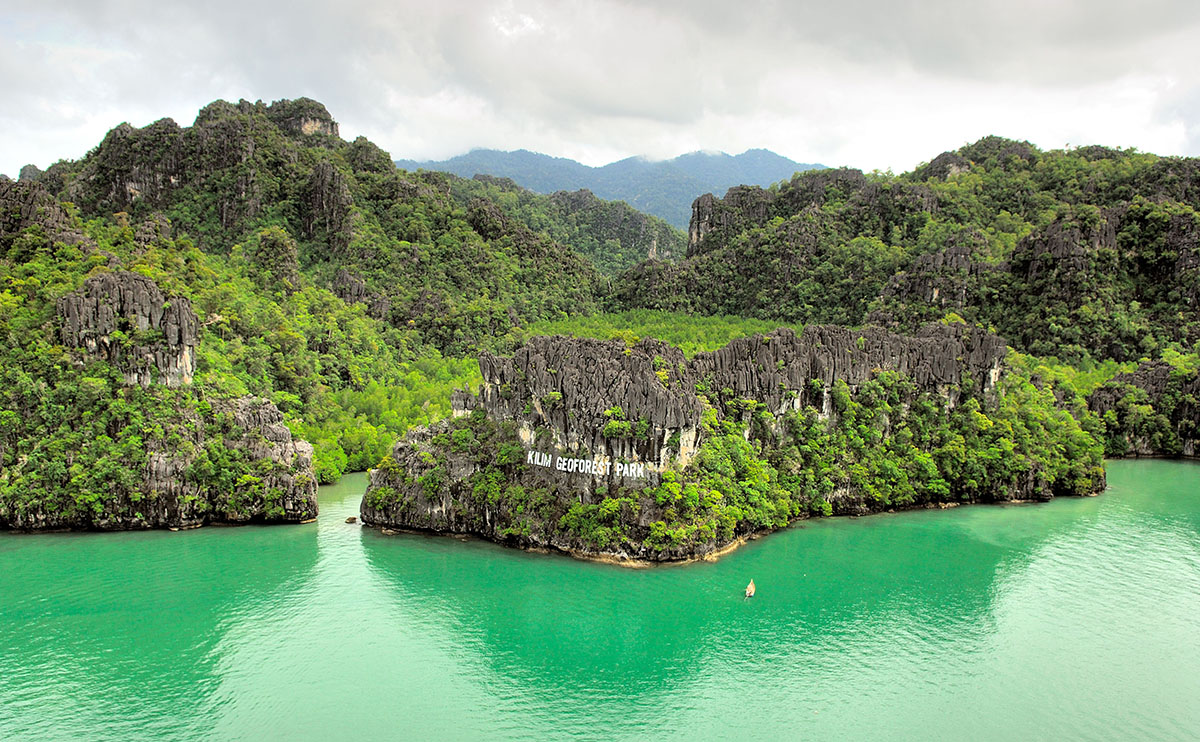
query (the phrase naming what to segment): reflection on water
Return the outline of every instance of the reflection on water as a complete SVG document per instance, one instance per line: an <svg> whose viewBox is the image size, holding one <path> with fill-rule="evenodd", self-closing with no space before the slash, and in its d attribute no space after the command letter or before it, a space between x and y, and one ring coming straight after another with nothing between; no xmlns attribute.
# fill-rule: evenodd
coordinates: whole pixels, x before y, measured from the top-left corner
<svg viewBox="0 0 1200 742"><path fill-rule="evenodd" d="M715 563L633 570L448 538L390 535L343 522L356 511L365 483L361 474L321 491L321 517L317 525L169 533L0 537L0 739L213 739L562 738L876 737L937 739L1118 738L1192 739L1200 736L1200 679L1200 466L1156 461L1112 463L1109 494L1036 506L979 507L812 522L753 543ZM740 593L751 576L760 589L749 602Z"/></svg>
<svg viewBox="0 0 1200 742"><path fill-rule="evenodd" d="M267 612L311 571L318 560L314 528L208 528L181 533L2 535L0 543L0 739L73 738L182 738L202 736L213 720L199 713L221 678L215 649L228 628Z"/></svg>

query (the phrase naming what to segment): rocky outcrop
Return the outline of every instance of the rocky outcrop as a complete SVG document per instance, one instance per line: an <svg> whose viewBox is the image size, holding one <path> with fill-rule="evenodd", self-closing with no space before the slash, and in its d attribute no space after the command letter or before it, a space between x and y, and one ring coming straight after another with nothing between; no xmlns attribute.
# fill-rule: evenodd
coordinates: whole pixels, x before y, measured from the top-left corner
<svg viewBox="0 0 1200 742"><path fill-rule="evenodd" d="M983 138L960 149L959 154L968 161L981 164L992 164L1004 166L1011 162L1015 161L1022 167L1036 162L1039 158L1039 154L1034 146L1028 141L1018 141L992 135Z"/></svg>
<svg viewBox="0 0 1200 742"><path fill-rule="evenodd" d="M716 416L706 424L704 415L733 415L762 406L776 420L805 406L827 417L836 414L830 403L833 385L844 383L851 391L885 371L894 371L953 406L969 381L977 400L994 396L1006 348L1001 338L977 329L937 324L909 338L874 328L857 331L831 326L808 326L800 335L786 329L733 341L718 351L686 359L680 349L650 338L634 344L559 336L533 338L509 357L481 354L482 384L477 394L457 392L452 401L457 420L412 431L372 473L360 515L365 525L469 533L518 545L637 559L683 559L718 550L733 535L677 547L649 546L635 538L607 551L556 525L573 511L573 505L606 507L645 539L652 523L673 517L651 489L686 468L716 429ZM871 507L852 493L843 493L847 513ZM1049 485L1033 472L1025 495L1034 496Z"/></svg>
<svg viewBox="0 0 1200 742"><path fill-rule="evenodd" d="M345 153L345 158L355 172L393 173L396 168L389 154L363 136L358 136L348 147ZM336 124L334 124L334 132L336 137Z"/></svg>
<svg viewBox="0 0 1200 742"><path fill-rule="evenodd" d="M172 233L170 220L161 214L154 213L142 221L138 226L135 233L135 243L143 249L157 242L170 240Z"/></svg>
<svg viewBox="0 0 1200 742"><path fill-rule="evenodd" d="M1111 456L1178 456L1195 457L1200 454L1200 374L1179 369L1161 361L1142 362L1135 371L1118 375L1088 395L1088 405L1106 425L1106 453Z"/></svg>
<svg viewBox="0 0 1200 742"><path fill-rule="evenodd" d="M689 223L687 257L702 254L712 245L725 242L734 235L749 228L760 225L768 219L774 196L770 191L754 186L739 186L730 188L722 200L710 193L700 196L693 202L691 219Z"/></svg>
<svg viewBox="0 0 1200 742"><path fill-rule="evenodd" d="M1014 249L1010 262L1010 271L1025 282L1048 289L1043 295L1053 292L1072 297L1079 292L1080 286L1089 283L1097 270L1096 255L1101 250L1114 251L1117 246L1116 228L1117 220L1113 214L1087 227L1082 227L1071 221L1060 219L1021 240Z"/></svg>
<svg viewBox="0 0 1200 742"><path fill-rule="evenodd" d="M335 138L339 136L338 125L324 105L317 101L304 97L296 99L276 101L265 109L269 119L284 131L294 136L308 137L318 135Z"/></svg>
<svg viewBox="0 0 1200 742"><path fill-rule="evenodd" d="M305 440L294 439L284 420L284 416L271 401L255 398L214 401L212 407L215 414L230 416L232 424L231 431L242 434L226 438L227 445L246 454L261 472L260 481L251 483L225 501L216 501L212 518L224 522L245 522L253 520L272 522L298 522L315 518L317 514L317 481L313 468L313 446Z"/></svg>
<svg viewBox="0 0 1200 742"><path fill-rule="evenodd" d="M624 202L602 200L586 189L574 191L560 191L553 193L549 197L560 221L578 228L597 247L590 249L581 249L582 245L569 245L589 257L603 269L609 263L606 246L615 240L622 256L636 256L636 262L631 257L617 266L623 268L645 259L673 261L682 257L685 247L681 234L664 222L638 211Z"/></svg>
<svg viewBox="0 0 1200 742"><path fill-rule="evenodd" d="M345 255L351 240L353 229L353 199L345 176L330 162L320 162L314 168L301 195L301 212L302 234L308 239L321 239L327 242L333 255Z"/></svg>
<svg viewBox="0 0 1200 742"><path fill-rule="evenodd" d="M14 240L25 230L32 226L39 226L50 241L58 241L70 244L82 243L86 249L92 247L77 227L64 207L44 188L36 182L27 179L22 181L0 180L0 253L6 253Z"/></svg>
<svg viewBox="0 0 1200 742"><path fill-rule="evenodd" d="M53 530L123 530L153 528L191 528L212 523L281 523L309 521L317 516L316 479L312 463L313 447L305 441L293 439L278 409L269 401L250 398L213 401L210 415L204 418L180 409L177 419L159 421L168 433L147 440L148 453L140 482L128 489L115 484L100 506L81 508L70 502L41 502L17 507L0 500L0 527L28 531ZM226 447L253 461L253 473L220 485L221 476L213 477L201 465L201 454L215 435Z"/></svg>
<svg viewBox="0 0 1200 742"><path fill-rule="evenodd" d="M848 241L857 235L876 235L888 242L898 236L916 237L907 233L926 220L915 216L937 212L938 196L925 184L900 183L884 184L854 169L842 168L809 171L797 174L790 182L769 190L748 186L732 187L722 199L707 193L694 201L688 236L687 261L681 264L678 272L715 270L697 260L728 248L741 235L747 236L748 252L757 252L760 244L767 242L778 246L772 249L785 254L809 251L810 245L834 239ZM725 253L721 262L740 261L741 256ZM836 220L824 205L837 201ZM821 234L810 235L811 228L818 225Z"/></svg>
<svg viewBox="0 0 1200 742"><path fill-rule="evenodd" d="M470 202L467 212L467 222L478 235L486 240L493 240L498 239L511 231L514 225L497 203L481 198L475 198Z"/></svg>
<svg viewBox="0 0 1200 742"><path fill-rule="evenodd" d="M352 272L342 269L336 274L332 288L334 294L347 303L362 303L366 308L368 315L377 319L387 319L390 313L391 301L387 296L370 290L363 279Z"/></svg>
<svg viewBox="0 0 1200 742"><path fill-rule="evenodd" d="M477 398L454 397L460 410L481 409L494 419L519 421L523 441L532 446L538 430L550 433L544 444L565 450L598 453L609 459L625 459L662 465L666 443L674 434L686 437L694 445L701 407L690 381L692 377L681 350L656 340L645 340L628 349L622 342L556 336L533 338L507 359L485 352L479 357L483 381ZM637 421L647 421L640 434L636 434ZM628 434L616 434L628 425Z"/></svg>
<svg viewBox="0 0 1200 742"><path fill-rule="evenodd" d="M917 168L913 174L916 180L925 180L929 178L947 179L970 170L971 162L966 158L955 152L943 152L926 165Z"/></svg>
<svg viewBox="0 0 1200 742"><path fill-rule="evenodd" d="M715 397L754 399L776 414L808 405L822 407L834 382L840 380L854 388L881 371L894 370L911 378L923 389L946 394L948 405L956 402L951 390L970 376L984 395L993 393L1007 348L1001 337L965 326L933 323L914 336L900 336L872 326L858 331L835 326L810 325L799 335L789 329L734 340L718 351L698 354L689 361L677 347L649 338L627 348L622 342L560 336L533 338L508 358L485 352L479 357L483 383L477 395L456 394L454 402L460 414L479 409L493 419L518 421L525 444L533 444L537 430L550 436L542 442L555 448L642 463L655 472L674 460L686 463L697 448L702 404L696 388L705 388ZM640 434L636 433L638 421L647 421ZM677 447L666 445L673 438L681 441Z"/></svg>
<svg viewBox="0 0 1200 742"><path fill-rule="evenodd" d="M858 331L836 326L809 325L798 335L784 328L767 335L736 339L716 352L698 354L690 365L692 377L712 389L730 389L734 396L764 401L772 412L782 411L788 404L795 409L823 400L834 383L841 380L853 388L885 370L896 371L912 379L922 389L943 393L951 407L957 400L951 388L960 387L969 376L985 397L994 391L1007 348L1002 338L965 325L933 323L924 327L916 336L899 335L871 326Z"/></svg>
<svg viewBox="0 0 1200 742"><path fill-rule="evenodd" d="M280 411L270 401L253 398L214 401L211 413L222 422L220 433L228 449L242 452L255 463L256 474L222 492L193 473L196 457L167 447L164 441L151 441L144 477L144 499L125 508L115 508L117 514L98 519L90 526L108 530L143 527L187 528L212 523L280 523L309 521L317 516L317 482L313 466L313 448L308 442L293 438ZM192 440L192 451L201 449L205 441L203 434ZM130 517L134 509L142 515L140 519ZM204 429L202 420L196 428Z"/></svg>
<svg viewBox="0 0 1200 742"><path fill-rule="evenodd" d="M154 281L140 274L123 272L103 273L87 280L79 290L61 297L57 305L61 337L64 345L82 350L86 357L105 360L122 371L126 383L146 386L155 382L171 386L179 386L190 382L195 372L198 322L189 300L183 297L165 297Z"/></svg>
<svg viewBox="0 0 1200 742"><path fill-rule="evenodd" d="M93 208L108 213L131 210L142 203L154 210L161 210L169 206L171 194L186 186L193 176L194 147L174 120L165 117L139 130L124 122L111 130L90 156L86 165L68 187L67 198L89 210Z"/></svg>
<svg viewBox="0 0 1200 742"><path fill-rule="evenodd" d="M989 262L985 256L988 245L986 236L975 229L952 234L938 251L917 256L907 268L892 275L883 289L876 307L868 316L868 321L879 326L894 328L909 327L913 324L942 319L947 313L969 310L979 302L982 286L1008 271L1008 263Z"/></svg>
<svg viewBox="0 0 1200 742"><path fill-rule="evenodd" d="M194 224L176 212L181 227L208 240L236 238L260 216L265 206L294 197L294 185L284 176L300 159L301 147L332 146L339 142L337 125L322 104L306 99L276 101L272 104L217 101L201 109L192 127L183 128L167 117L140 129L124 123L111 130L98 147L78 165L63 195L89 215L105 215L125 211L141 218L146 212L167 211L181 198L205 192L215 214L196 214L200 221ZM304 191L305 212L300 215L306 230L322 229L342 249L350 241L343 234L348 225L347 193L327 162L319 166ZM63 180L54 167L37 177L38 182L63 188ZM215 217L226 234L216 235L197 227Z"/></svg>

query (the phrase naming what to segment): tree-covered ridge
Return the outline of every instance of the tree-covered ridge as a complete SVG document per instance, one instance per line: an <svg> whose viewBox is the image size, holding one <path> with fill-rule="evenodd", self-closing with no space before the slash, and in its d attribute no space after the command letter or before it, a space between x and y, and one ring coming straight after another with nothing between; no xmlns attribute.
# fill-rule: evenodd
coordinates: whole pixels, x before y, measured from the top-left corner
<svg viewBox="0 0 1200 742"><path fill-rule="evenodd" d="M201 111L191 128L164 119L140 130L122 124L83 160L24 170L21 197L7 203L2 226L5 330L39 324L37 332L10 343L13 351L38 338L54 347L54 302L97 272L129 270L149 276L168 295L185 297L195 308L200 320L199 371L192 388L174 393L218 400L254 395L275 401L295 433L316 445L316 473L323 482L373 466L404 430L448 415L450 390L478 380L477 361L441 356L479 347L510 348L529 322L589 312L603 284L589 262L555 240L595 249L597 259L625 260L680 251L682 237L664 223L580 193L545 198L502 183L468 181L435 173L412 176L396 171L386 154L363 138L346 144L323 105L303 99L265 104L215 102ZM8 456L45 433L54 420L13 432ZM33 359L11 357L5 370L37 368ZM55 283L44 283L45 255L54 255Z"/></svg>
<svg viewBox="0 0 1200 742"><path fill-rule="evenodd" d="M1094 147L1043 152L1029 144L989 137L901 176L844 170L803 173L769 189L735 188L724 199L698 198L691 227L688 259L673 267L652 261L632 269L617 281L615 304L700 313L721 313L798 322L880 323L906 330L953 312L971 323L995 328L1021 350L1071 361L1114 359L1123 362L1159 352L1174 341L1192 347L1200 338L1197 304L1200 293L1200 161Z"/></svg>
<svg viewBox="0 0 1200 742"><path fill-rule="evenodd" d="M1104 487L1100 422L1070 388L1041 375L1038 366L1013 353L1002 363L1004 346L947 328L908 340L872 331L849 337L839 328L816 328L801 339L784 331L745 339L724 350L675 365L681 353L661 343L598 343L543 337L506 361L489 360L485 380L478 400L464 398L470 413L408 435L374 474L361 511L366 523L472 532L507 543L634 559L675 560L709 554L743 535L784 526L798 518L964 502L982 502L1094 493ZM664 469L649 483L609 472L557 475L525 452L553 447L547 427L567 425L565 457L625 459L632 455ZM854 371L849 366L883 351L888 366L898 363L879 343L931 364L906 375L892 368ZM621 390L580 386L607 365L638 367L643 356L648 372L620 375ZM587 430L593 412L623 394L662 414L647 419L634 407L613 406L603 412L604 429ZM808 368L835 379L792 379L797 368ZM998 371L999 379L964 371L973 364ZM958 337L970 361L948 350ZM589 370L586 379L574 374L573 363ZM543 393L546 384L561 385L562 392ZM664 426L681 425L663 442ZM540 359L552 361L543 379ZM697 422L686 412L696 400ZM530 427L529 420L541 416L548 422ZM762 363L778 354L778 366Z"/></svg>
<svg viewBox="0 0 1200 742"><path fill-rule="evenodd" d="M480 149L443 161L398 160L396 165L409 170L421 169L448 172L467 178L480 174L510 179L524 187L545 194L586 189L605 199L625 202L637 209L660 218L680 229L687 227L692 199L703 193L723 193L729 188L743 184L765 186L790 177L799 170L822 169L823 165L798 163L767 150L753 149L735 156L724 153L694 152L663 161L632 157L600 167L590 167L572 160L521 150L510 152Z"/></svg>
<svg viewBox="0 0 1200 742"><path fill-rule="evenodd" d="M686 236L660 219L643 213L620 201L604 201L587 190L555 192L547 196L522 188L510 179L477 174L472 180L450 179L452 191L463 205L479 197L500 206L508 216L536 232L543 233L587 258L608 278L646 259L675 260L684 256Z"/></svg>
<svg viewBox="0 0 1200 742"><path fill-rule="evenodd" d="M1194 454L1197 431L1197 162L1097 148L1042 153L1026 144L988 138L901 177L838 170L800 176L770 189L735 188L723 199L699 199L684 262L674 265L684 239L666 224L582 192L538 196L501 180L397 171L386 153L363 138L345 143L323 105L303 99L273 103L213 103L187 128L165 119L140 130L122 124L87 156L0 186L0 523L81 523L118 528L170 521L164 499L146 498L159 481L177 482L180 498L208 487L218 498L202 507L188 500L189 518L291 518L298 512L282 471L256 452L278 409L291 432L315 446L313 478L334 482L343 471L373 468L408 429L449 416L451 389L480 383L477 349L506 353L535 335L564 333L624 341L627 350L648 336L668 339L690 356L783 323L880 323L905 330L928 318L992 326L1034 356L1014 356L1040 395L1048 387L1071 410L1087 399L1098 417L1076 417L1112 453ZM163 316L189 313L196 373L166 364L167 326L134 327L128 317L102 330L72 331L63 298L91 301L116 285L153 294ZM605 275L650 257L613 281Z"/></svg>
<svg viewBox="0 0 1200 742"><path fill-rule="evenodd" d="M400 329L368 316L362 304L348 304L296 270L296 243L278 227L261 229L223 255L201 251L188 236L173 235L169 223L155 214L139 224L126 213L83 221L74 206L58 204L35 184L1 184L8 229L0 231L0 414L0 504L12 519L17 509L44 506L74 523L90 508L103 518L110 504L136 502L147 494L140 483L156 452L192 461L180 477L190 485L229 493L253 485L253 460L228 443L231 422L211 412L232 400L257 397L274 403L295 435L315 445L315 476L323 482L336 480L343 471L372 467L412 424L426 424L448 414L450 390L478 381L477 361L446 359L423 342L415 328ZM66 346L59 300L80 288L86 279L125 272L145 277L173 304L185 303L195 312L197 337L195 377L182 386L127 384L128 374L109 360ZM104 347L133 351L162 341L156 331L115 330L100 339ZM145 503L111 523L135 523L134 512L150 513Z"/></svg>
<svg viewBox="0 0 1200 742"><path fill-rule="evenodd" d="M1088 397L1089 407L1099 415L1105 426L1105 455L1120 457L1134 455L1196 456L1200 445L1200 358L1195 354L1185 355L1168 350L1163 360L1142 362L1136 369L1109 378Z"/></svg>
<svg viewBox="0 0 1200 742"><path fill-rule="evenodd" d="M397 171L384 151L362 138L348 143L338 138L336 124L321 104L303 99L272 104L218 101L202 109L193 126L182 128L167 118L138 130L123 123L81 161L58 163L33 179L80 208L86 218L125 212L136 222L158 212L170 220L177 234L188 234L204 251L225 253L235 244L255 244L262 229L277 228L295 244L296 268L313 274L322 286L359 287L378 317L401 329L416 329L422 340L450 353L463 353L519 324L593 309L604 280L590 262L545 233L549 231L601 253L611 239L584 217L569 225L557 222L568 210L528 205L526 217L543 222L536 231L515 217L508 219L485 191L465 203L461 195L472 187L438 172L412 175ZM272 243L259 252L274 251Z"/></svg>

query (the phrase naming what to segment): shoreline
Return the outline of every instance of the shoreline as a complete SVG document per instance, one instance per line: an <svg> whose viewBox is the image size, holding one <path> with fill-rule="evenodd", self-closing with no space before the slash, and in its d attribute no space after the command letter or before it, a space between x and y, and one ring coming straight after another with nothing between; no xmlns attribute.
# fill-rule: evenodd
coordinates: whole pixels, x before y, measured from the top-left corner
<svg viewBox="0 0 1200 742"><path fill-rule="evenodd" d="M358 521L360 527L378 530L383 535L416 535L453 538L461 541L471 539L487 542L505 548L534 553L565 556L582 561L609 564L630 569L646 569L660 567L681 566L703 562L715 562L750 542L793 527L802 522L840 518L855 518L928 510L947 510L967 506L1000 506L1044 504L1060 498L1054 497L1049 500L1033 499L1017 499L986 502L962 502L928 503L911 507L894 508L858 514L848 513L825 516L806 516L794 519L784 526L777 528L762 529L740 536L708 552L679 559L642 559L622 553L608 553L566 548L550 545L536 545L526 546L507 543L479 533L442 531L427 529L388 526ZM1067 495L1062 498L1089 498L1098 496L1108 489L1107 484L1103 490L1082 495Z"/></svg>

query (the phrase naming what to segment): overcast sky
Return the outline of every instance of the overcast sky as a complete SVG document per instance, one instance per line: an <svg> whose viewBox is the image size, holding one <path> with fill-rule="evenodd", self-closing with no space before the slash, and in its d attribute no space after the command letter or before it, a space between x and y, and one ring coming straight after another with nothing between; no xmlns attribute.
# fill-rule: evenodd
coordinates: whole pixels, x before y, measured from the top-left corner
<svg viewBox="0 0 1200 742"><path fill-rule="evenodd" d="M176 3L163 0L43 0L0 9L0 172L15 176L25 162L44 168L59 158L79 158L122 120L141 127L167 115L188 126L208 101L311 97L326 103L348 140L362 133L398 158L441 159L478 147L534 150L598 165L633 154L662 158L700 149L736 152L762 146L799 161L900 172L990 133L1031 141L1045 149L1096 143L1172 155L1200 155L1200 4L1191 0L1058 0L839 0L832 2L673 0L640 3L611 0L346 0L342 2L235 0Z"/></svg>

